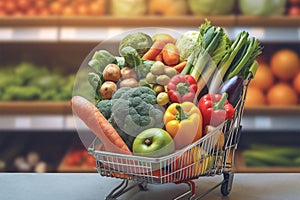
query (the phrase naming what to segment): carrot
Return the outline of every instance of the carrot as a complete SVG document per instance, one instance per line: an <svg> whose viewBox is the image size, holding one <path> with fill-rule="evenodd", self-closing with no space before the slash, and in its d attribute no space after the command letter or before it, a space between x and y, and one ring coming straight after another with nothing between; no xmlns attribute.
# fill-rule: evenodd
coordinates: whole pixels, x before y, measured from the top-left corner
<svg viewBox="0 0 300 200"><path fill-rule="evenodd" d="M95 105L90 102L84 98L80 96L74 96L71 100L71 105L72 109L75 113L100 140L104 144L105 150L109 152L116 153L131 155L132 153L117 132L101 113L95 106Z"/></svg>
<svg viewBox="0 0 300 200"><path fill-rule="evenodd" d="M184 62L181 62L178 64L172 67L179 73L181 73L182 69L183 70L187 63L187 61L182 61Z"/></svg>
<svg viewBox="0 0 300 200"><path fill-rule="evenodd" d="M154 60L156 61L160 61L163 62L162 53L161 51L155 58Z"/></svg>
<svg viewBox="0 0 300 200"><path fill-rule="evenodd" d="M162 51L162 55L164 63L168 65L175 65L179 63L179 51L177 47L173 44L171 43L169 43L165 45Z"/></svg>
<svg viewBox="0 0 300 200"><path fill-rule="evenodd" d="M161 50L164 48L165 42L160 40L156 41L155 41L149 50L143 55L142 59L147 60L155 60L155 57L160 54Z"/></svg>

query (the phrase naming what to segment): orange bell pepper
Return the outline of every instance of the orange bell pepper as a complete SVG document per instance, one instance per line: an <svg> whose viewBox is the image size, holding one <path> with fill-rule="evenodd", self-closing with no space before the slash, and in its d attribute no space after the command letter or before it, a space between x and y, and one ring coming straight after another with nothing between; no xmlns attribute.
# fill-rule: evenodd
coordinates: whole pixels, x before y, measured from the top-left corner
<svg viewBox="0 0 300 200"><path fill-rule="evenodd" d="M180 104L178 103L172 103L167 109L164 115L164 121L165 127L167 131L172 137L175 143L176 149L180 149L198 140L202 137L202 115L198 107L191 102L184 102Z"/></svg>

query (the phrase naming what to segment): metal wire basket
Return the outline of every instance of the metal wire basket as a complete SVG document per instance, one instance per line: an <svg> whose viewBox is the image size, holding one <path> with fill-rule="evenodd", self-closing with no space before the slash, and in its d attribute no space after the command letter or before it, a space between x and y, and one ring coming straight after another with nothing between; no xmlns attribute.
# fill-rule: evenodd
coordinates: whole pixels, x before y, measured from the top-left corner
<svg viewBox="0 0 300 200"><path fill-rule="evenodd" d="M125 155L106 152L102 150L102 146L100 141L95 139L89 148L89 152L96 157L97 170L101 176L123 179L122 183L108 194L107 199L115 199L134 187L139 185L140 189L145 189L147 184L185 183L190 186L190 190L176 198L177 199L187 196L190 198L196 198L198 199L211 191L221 185L221 193L225 196L230 193L233 179L233 168L235 151L237 148L241 132L241 123L247 91L248 85L251 79L250 73L248 77L244 82L244 89L239 101L235 108L235 113L233 119L225 122L199 140L175 153L164 157L156 158L149 158L130 155ZM197 197L195 193L195 185L193 180L203 176L223 175L224 177L223 181L209 190ZM131 181L135 184L129 186L127 181ZM220 141L224 133L224 143Z"/></svg>

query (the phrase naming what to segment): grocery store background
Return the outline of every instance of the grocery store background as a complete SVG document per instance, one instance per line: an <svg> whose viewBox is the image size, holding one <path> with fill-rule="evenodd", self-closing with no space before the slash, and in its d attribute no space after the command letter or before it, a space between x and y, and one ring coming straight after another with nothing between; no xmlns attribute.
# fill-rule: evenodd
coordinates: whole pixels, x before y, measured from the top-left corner
<svg viewBox="0 0 300 200"><path fill-rule="evenodd" d="M206 17L215 25L222 26L233 39L240 30L247 30L251 36L259 38L265 49L259 59L260 65L256 76L249 88L243 122L243 131L235 163L236 172L300 172L300 123L300 67L299 63L300 49L300 0L225 0L60 0L0 0L0 171L13 172L94 172L94 159L88 155L77 134L69 102L76 73L84 59L94 47L102 41L132 28L149 27L163 27L182 32L189 30L197 30ZM107 43L107 50L111 49L118 41ZM261 152L257 157L253 156L257 151Z"/></svg>

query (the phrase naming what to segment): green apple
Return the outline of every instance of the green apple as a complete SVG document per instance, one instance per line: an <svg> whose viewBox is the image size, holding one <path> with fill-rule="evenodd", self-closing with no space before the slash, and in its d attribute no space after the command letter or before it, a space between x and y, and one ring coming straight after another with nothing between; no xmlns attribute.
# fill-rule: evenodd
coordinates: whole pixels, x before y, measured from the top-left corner
<svg viewBox="0 0 300 200"><path fill-rule="evenodd" d="M164 130L159 128L151 128L143 131L139 134L138 134L133 143L133 151L134 155L157 158L160 157L168 155L174 152L175 150L175 146L172 138L167 131Z"/></svg>

